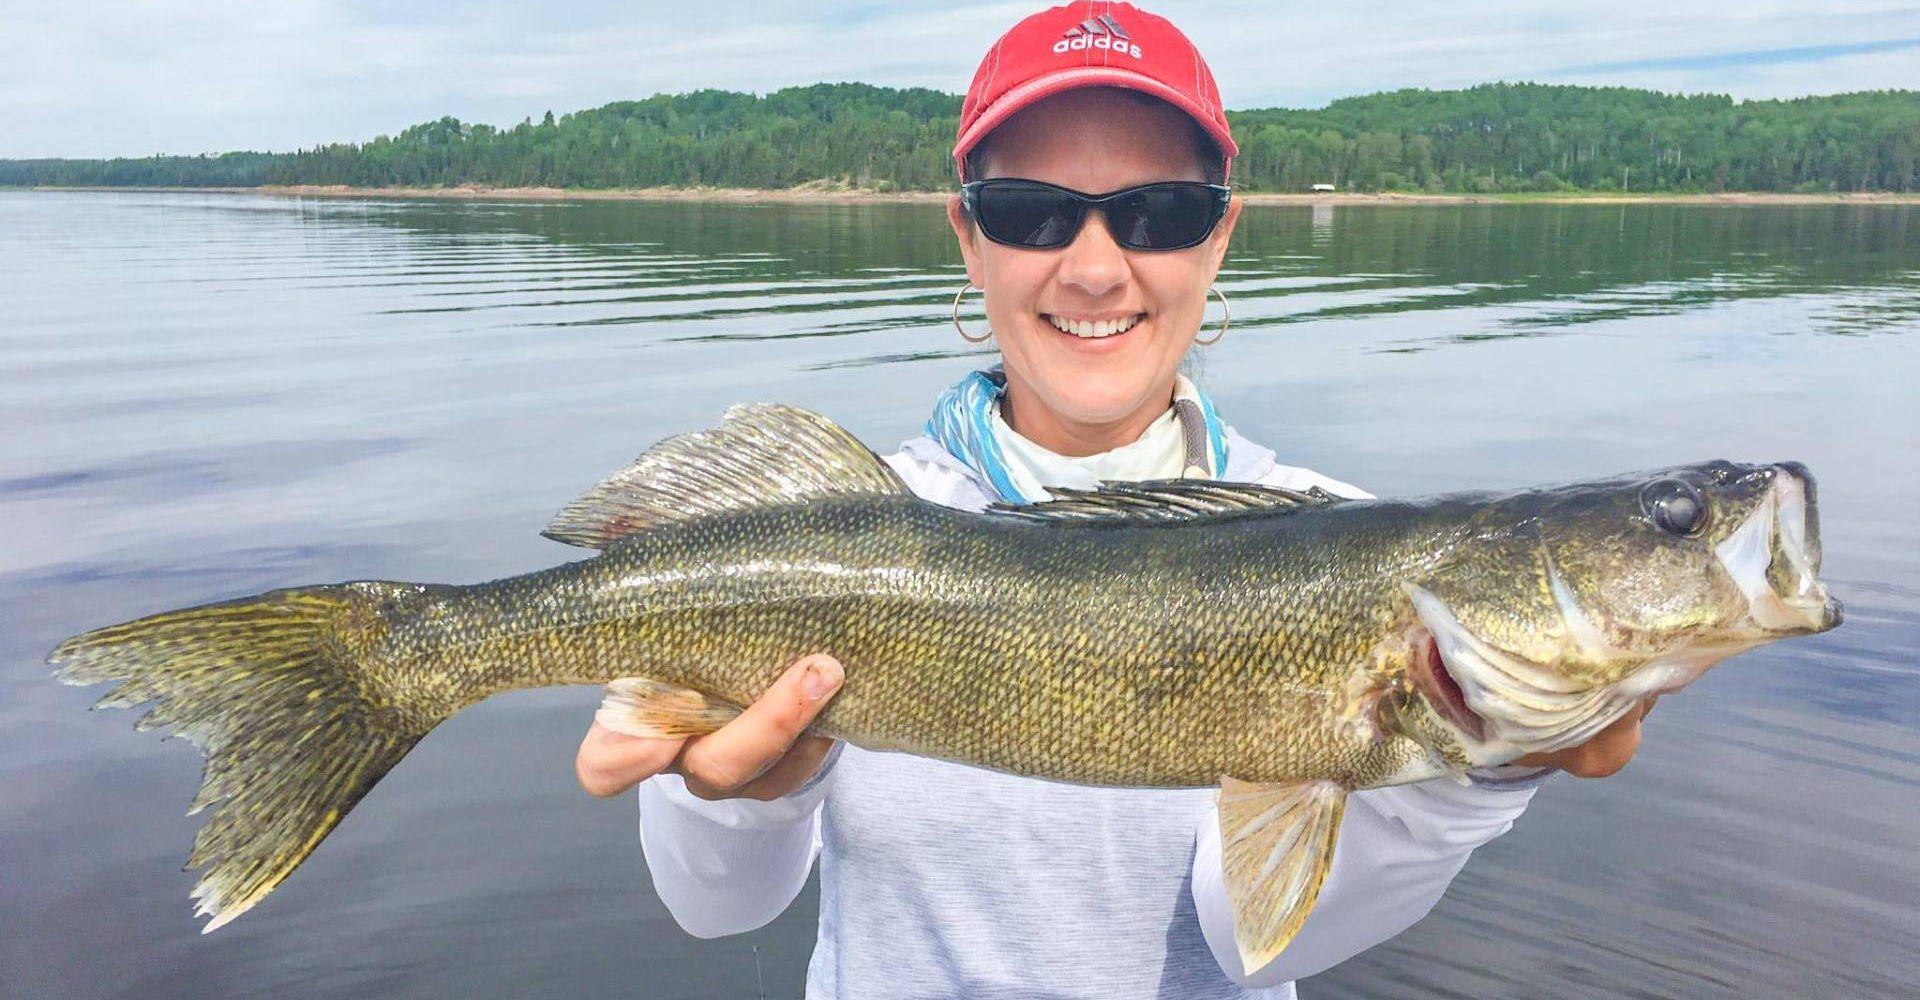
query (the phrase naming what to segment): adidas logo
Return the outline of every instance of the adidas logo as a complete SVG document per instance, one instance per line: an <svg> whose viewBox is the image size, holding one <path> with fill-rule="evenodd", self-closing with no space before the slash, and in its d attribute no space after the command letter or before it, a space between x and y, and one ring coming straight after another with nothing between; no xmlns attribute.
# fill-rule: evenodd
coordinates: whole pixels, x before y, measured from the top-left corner
<svg viewBox="0 0 1920 1000"><path fill-rule="evenodd" d="M1131 42L1129 35L1110 14L1103 14L1095 18L1089 18L1077 26L1068 28L1062 39L1053 45L1052 50L1057 54L1089 49L1098 49L1127 54L1137 59L1142 57L1142 51L1139 45Z"/></svg>

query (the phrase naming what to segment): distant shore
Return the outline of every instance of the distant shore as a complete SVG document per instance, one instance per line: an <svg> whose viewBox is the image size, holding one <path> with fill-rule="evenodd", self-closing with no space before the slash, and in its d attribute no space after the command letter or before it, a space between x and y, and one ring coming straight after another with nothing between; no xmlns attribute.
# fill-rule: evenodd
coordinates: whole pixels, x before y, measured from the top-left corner
<svg viewBox="0 0 1920 1000"><path fill-rule="evenodd" d="M269 185L256 187L41 186L33 191L78 192L237 194L290 197L429 199L523 201L674 201L730 203L862 203L939 202L948 198L947 192L885 192L823 185L781 189L694 187L664 187L625 189L575 189L548 187L494 187L470 185L451 187L357 187L341 185ZM1398 192L1368 193L1307 193L1249 192L1239 195L1248 204L1315 206L1510 204L1857 205L1920 205L1920 193L1859 192L1827 193L1728 192L1720 193L1626 193L1572 191L1506 194L1424 193Z"/></svg>

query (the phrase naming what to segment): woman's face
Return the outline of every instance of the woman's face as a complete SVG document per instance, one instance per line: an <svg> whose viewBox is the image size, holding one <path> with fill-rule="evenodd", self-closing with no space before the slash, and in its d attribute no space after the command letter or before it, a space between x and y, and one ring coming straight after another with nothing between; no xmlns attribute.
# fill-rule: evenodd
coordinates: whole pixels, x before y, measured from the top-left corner
<svg viewBox="0 0 1920 1000"><path fill-rule="evenodd" d="M1198 333L1208 294L1241 207L1236 198L1209 240L1188 250L1155 252L1124 250L1114 241L1100 212L1090 212L1073 242L1062 249L1028 250L992 243L963 214L957 196L949 201L949 218L959 240L970 280L984 291L988 321L1005 360L1012 425L1025 436L1060 453L1089 454L1132 441L1168 407L1177 367ZM994 130L983 176L1029 178L1096 195L1156 181L1205 179L1193 145L1189 120L1176 108L1105 87L1068 91L1028 106ZM1096 339L1061 330L1062 324L1132 322L1127 330Z"/></svg>

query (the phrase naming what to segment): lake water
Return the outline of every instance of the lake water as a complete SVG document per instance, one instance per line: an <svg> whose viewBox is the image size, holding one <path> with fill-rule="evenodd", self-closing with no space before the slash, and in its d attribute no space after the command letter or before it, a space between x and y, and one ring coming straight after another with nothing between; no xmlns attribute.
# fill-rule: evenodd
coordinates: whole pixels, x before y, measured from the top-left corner
<svg viewBox="0 0 1920 1000"><path fill-rule="evenodd" d="M947 307L964 276L938 205L459 204L184 195L0 193L0 934L0 997L783 997L797 995L813 936L812 892L763 932L708 942L681 933L649 891L630 799L598 802L577 791L570 764L599 695L587 688L515 693L462 715L432 734L270 900L218 935L199 936L180 867L199 821L183 816L201 771L192 746L132 731L130 712L86 713L97 693L51 682L40 660L65 635L154 611L302 583L369 577L468 583L579 556L536 535L557 506L661 436L711 424L730 402L771 399L824 410L882 450L916 431L937 391L991 356L958 340ZM1608 781L1555 780L1512 833L1478 852L1436 911L1404 936L1302 986L1302 996L1910 996L1920 978L1920 526L1920 209L1896 207L1465 206L1247 210L1222 280L1234 326L1195 370L1231 423L1296 463L1393 495L1521 485L1711 458L1805 461L1821 478L1828 580L1849 609L1844 629L1743 655L1659 706L1634 766Z"/></svg>

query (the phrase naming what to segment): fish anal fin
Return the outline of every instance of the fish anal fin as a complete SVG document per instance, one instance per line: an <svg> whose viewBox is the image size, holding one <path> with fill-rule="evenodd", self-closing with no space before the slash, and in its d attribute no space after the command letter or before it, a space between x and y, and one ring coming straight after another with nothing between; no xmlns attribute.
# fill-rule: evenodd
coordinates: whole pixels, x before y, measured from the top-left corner
<svg viewBox="0 0 1920 1000"><path fill-rule="evenodd" d="M637 677L617 679L607 684L602 704L596 715L596 721L609 730L631 736L648 738L683 739L716 731L741 713L741 707L714 700L694 690Z"/></svg>
<svg viewBox="0 0 1920 1000"><path fill-rule="evenodd" d="M541 534L568 544L598 549L649 527L725 512L859 494L903 494L909 492L894 470L850 433L817 413L781 404L748 404L731 407L718 426L665 439L570 503L556 515Z"/></svg>
<svg viewBox="0 0 1920 1000"><path fill-rule="evenodd" d="M1224 887L1234 916L1236 942L1245 973L1249 975L1268 964L1285 949L1311 912L1330 867L1348 790L1335 781L1319 780L1283 785L1261 785L1223 777L1218 797Z"/></svg>

